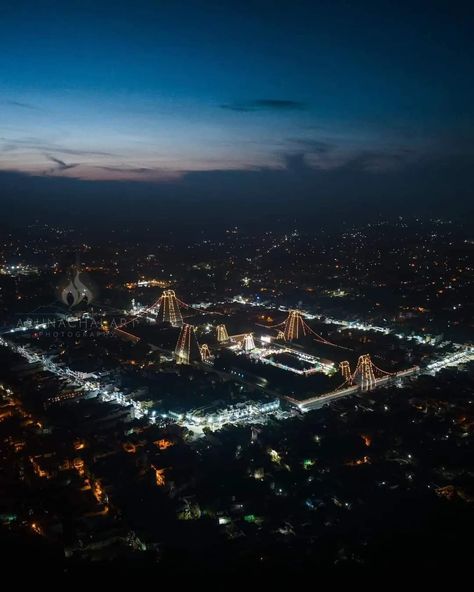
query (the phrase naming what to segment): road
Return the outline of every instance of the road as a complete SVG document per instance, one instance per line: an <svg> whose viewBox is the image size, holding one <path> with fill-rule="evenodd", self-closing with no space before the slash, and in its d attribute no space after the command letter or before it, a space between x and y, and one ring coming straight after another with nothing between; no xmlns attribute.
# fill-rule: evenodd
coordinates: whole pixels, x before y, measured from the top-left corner
<svg viewBox="0 0 474 592"><path fill-rule="evenodd" d="M302 400L288 399L291 403L297 407L300 411L305 412L312 410L318 409L335 401L342 398L353 395L360 392L364 392L358 384L344 389L317 396L312 397ZM401 380L407 377L415 375L420 372L420 368L416 366L402 371L390 376L386 376L377 380L373 390L380 386L387 384L395 380Z"/></svg>

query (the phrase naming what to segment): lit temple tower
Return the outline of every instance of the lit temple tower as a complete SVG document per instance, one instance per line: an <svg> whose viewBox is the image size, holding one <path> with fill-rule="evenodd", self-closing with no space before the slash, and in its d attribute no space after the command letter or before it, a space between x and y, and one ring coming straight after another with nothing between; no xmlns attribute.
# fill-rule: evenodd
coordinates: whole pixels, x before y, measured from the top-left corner
<svg viewBox="0 0 474 592"><path fill-rule="evenodd" d="M195 333L194 326L189 324L183 324L175 349L175 358L177 364L188 364L193 361L201 361L202 357L198 342Z"/></svg>
<svg viewBox="0 0 474 592"><path fill-rule="evenodd" d="M225 325L221 324L217 326L217 338L218 342L224 342L229 340L229 336Z"/></svg>
<svg viewBox="0 0 474 592"><path fill-rule="evenodd" d="M255 350L255 344L254 340L253 335L254 334L250 333L244 336L243 347L244 351L248 352L253 350L254 348Z"/></svg>
<svg viewBox="0 0 474 592"><path fill-rule="evenodd" d="M376 383L376 379L374 373L374 367L369 354L365 354L360 356L358 360L357 366L352 378L354 380L356 376L360 378L360 383L362 391L367 391L373 389Z"/></svg>
<svg viewBox="0 0 474 592"><path fill-rule="evenodd" d="M301 311L296 309L292 309L288 311L287 318L282 322L276 325L271 326L271 328L278 328L278 333L276 339L281 340L290 341L298 339L306 336L313 335L316 341L329 345L335 346L335 345L316 333L306 322Z"/></svg>
<svg viewBox="0 0 474 592"><path fill-rule="evenodd" d="M352 384L352 376L350 370L350 365L348 361L341 361L339 365L340 371L342 376L348 384Z"/></svg>
<svg viewBox="0 0 474 592"><path fill-rule="evenodd" d="M284 325L284 337L286 341L291 341L297 339L306 335L307 333L304 320L301 311L297 310L290 310L287 318Z"/></svg>
<svg viewBox="0 0 474 592"><path fill-rule="evenodd" d="M162 322L167 322L176 327L181 327L183 324L183 320L179 306L179 303L174 290L164 290L164 291L159 301L158 320Z"/></svg>
<svg viewBox="0 0 474 592"><path fill-rule="evenodd" d="M209 348L207 344L203 344L200 348L201 357L202 361L209 361L211 357L211 353Z"/></svg>

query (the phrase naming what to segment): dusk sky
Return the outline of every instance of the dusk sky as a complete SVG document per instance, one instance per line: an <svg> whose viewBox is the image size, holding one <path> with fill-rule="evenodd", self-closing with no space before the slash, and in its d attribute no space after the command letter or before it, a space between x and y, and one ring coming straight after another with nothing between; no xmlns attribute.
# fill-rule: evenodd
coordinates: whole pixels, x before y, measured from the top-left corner
<svg viewBox="0 0 474 592"><path fill-rule="evenodd" d="M473 14L457 2L304 2L122 1L41 2L20 0L0 8L0 180L4 178L10 198L14 188L33 187L31 175L44 187L45 179L55 183L59 176L86 181L151 182L184 194L195 190L246 195L271 193L275 187L289 187L297 177L296 193L317 200L318 193L338 197L355 182L359 192L379 192L385 178L391 187L409 188L410 196L444 191L443 198L465 200L474 158Z"/></svg>

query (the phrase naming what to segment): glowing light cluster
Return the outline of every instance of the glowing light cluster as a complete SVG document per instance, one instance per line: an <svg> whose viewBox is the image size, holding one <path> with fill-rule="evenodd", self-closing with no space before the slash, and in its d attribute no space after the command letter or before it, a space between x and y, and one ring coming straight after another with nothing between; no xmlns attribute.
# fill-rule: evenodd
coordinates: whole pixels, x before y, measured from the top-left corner
<svg viewBox="0 0 474 592"><path fill-rule="evenodd" d="M179 303L174 290L165 290L159 300L159 304L158 317L161 322L167 322L176 327L181 327L183 324L183 320L179 305Z"/></svg>
<svg viewBox="0 0 474 592"><path fill-rule="evenodd" d="M221 324L217 326L217 338L218 342L225 342L229 340L229 337L226 326L223 324Z"/></svg>
<svg viewBox="0 0 474 592"><path fill-rule="evenodd" d="M181 329L175 349L175 358L177 364L189 364L193 357L193 350L197 350L197 356L202 362L202 355L195 333L194 325L184 324Z"/></svg>

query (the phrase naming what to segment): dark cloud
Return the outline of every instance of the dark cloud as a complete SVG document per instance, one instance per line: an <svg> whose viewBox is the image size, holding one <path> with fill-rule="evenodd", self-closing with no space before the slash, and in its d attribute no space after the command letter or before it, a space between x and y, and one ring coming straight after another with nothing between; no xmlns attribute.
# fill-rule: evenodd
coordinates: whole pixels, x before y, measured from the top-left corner
<svg viewBox="0 0 474 592"><path fill-rule="evenodd" d="M157 170L153 168L139 167L130 167L122 166L124 167L116 166L96 166L95 168L103 170L112 172L129 173L137 173L137 174L153 172Z"/></svg>
<svg viewBox="0 0 474 592"><path fill-rule="evenodd" d="M284 154L283 158L285 165L286 171L292 173L304 173L311 169L306 160L306 157L304 153L293 153L291 154Z"/></svg>
<svg viewBox="0 0 474 592"><path fill-rule="evenodd" d="M46 158L57 165L54 167L43 172L47 175L49 174L53 174L57 172L60 172L74 168L78 166L78 163L67 163L60 159L50 155L46 154L45 155Z"/></svg>
<svg viewBox="0 0 474 592"><path fill-rule="evenodd" d="M219 105L223 109L225 109L240 112L273 111L297 111L307 109L307 104L303 102L286 99L259 99L257 100Z"/></svg>
<svg viewBox="0 0 474 592"><path fill-rule="evenodd" d="M415 149L402 144L393 146L383 145L377 148L365 148L350 146L345 140L326 140L306 138L289 138L286 142L286 149L282 156L283 160L293 168L295 162L305 163L306 168L340 170L356 170L374 174L397 169L402 169L424 158L433 159L434 154L425 152L419 147Z"/></svg>

